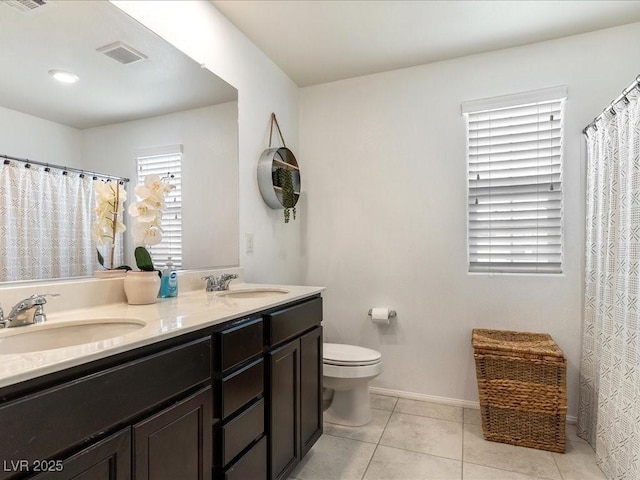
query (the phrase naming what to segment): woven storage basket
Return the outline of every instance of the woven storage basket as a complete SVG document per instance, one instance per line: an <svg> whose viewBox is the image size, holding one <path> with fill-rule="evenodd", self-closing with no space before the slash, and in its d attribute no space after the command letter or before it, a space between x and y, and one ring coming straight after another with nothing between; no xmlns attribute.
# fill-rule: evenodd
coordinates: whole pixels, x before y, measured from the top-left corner
<svg viewBox="0 0 640 480"><path fill-rule="evenodd" d="M563 353L550 336L546 334L480 329L474 329L472 335L484 439L493 441L557 452L565 452L566 428L566 362Z"/></svg>

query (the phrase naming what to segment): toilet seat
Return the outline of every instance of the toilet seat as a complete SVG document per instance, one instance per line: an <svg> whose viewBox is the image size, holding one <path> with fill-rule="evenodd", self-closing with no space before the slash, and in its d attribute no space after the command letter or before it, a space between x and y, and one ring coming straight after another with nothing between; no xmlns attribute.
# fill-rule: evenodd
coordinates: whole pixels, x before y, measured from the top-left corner
<svg viewBox="0 0 640 480"><path fill-rule="evenodd" d="M327 365L350 367L366 366L375 365L381 362L381 353L374 350L358 346L332 343L323 343L323 363Z"/></svg>

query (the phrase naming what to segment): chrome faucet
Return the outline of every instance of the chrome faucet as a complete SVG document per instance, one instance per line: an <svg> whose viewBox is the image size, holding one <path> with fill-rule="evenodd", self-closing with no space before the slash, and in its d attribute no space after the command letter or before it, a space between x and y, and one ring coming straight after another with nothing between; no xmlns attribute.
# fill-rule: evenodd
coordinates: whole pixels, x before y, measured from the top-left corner
<svg viewBox="0 0 640 480"><path fill-rule="evenodd" d="M44 306L47 302L45 297L56 297L60 294L43 294L39 295L33 295L17 303L5 319L2 308L0 306L0 328L7 328L42 323L46 322L46 315L44 312Z"/></svg>
<svg viewBox="0 0 640 480"><path fill-rule="evenodd" d="M223 274L218 276L212 275L202 277L203 280L207 280L206 289L207 292L220 291L225 291L229 289L229 284L233 279L237 279L239 275L233 274Z"/></svg>

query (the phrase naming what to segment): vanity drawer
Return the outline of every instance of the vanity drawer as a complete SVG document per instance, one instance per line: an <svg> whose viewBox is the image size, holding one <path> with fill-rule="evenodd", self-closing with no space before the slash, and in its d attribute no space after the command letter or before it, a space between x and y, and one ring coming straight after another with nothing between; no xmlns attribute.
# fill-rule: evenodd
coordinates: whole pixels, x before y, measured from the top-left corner
<svg viewBox="0 0 640 480"><path fill-rule="evenodd" d="M223 419L227 417L233 413L253 399L262 395L264 388L264 363L261 358L228 376L223 378L220 382L219 394L221 402L218 402L220 411L214 413L216 416Z"/></svg>
<svg viewBox="0 0 640 480"><path fill-rule="evenodd" d="M244 411L237 417L225 425L221 427L222 465L226 465L253 441L264 433L264 399L260 399L259 401Z"/></svg>
<svg viewBox="0 0 640 480"><path fill-rule="evenodd" d="M267 333L266 338L268 345L272 346L294 337L305 331L321 324L322 318L322 298L315 298L305 302L264 316L266 324Z"/></svg>
<svg viewBox="0 0 640 480"><path fill-rule="evenodd" d="M2 430L0 437L0 451L6 460L33 460L51 458L60 452L73 447L88 438L141 415L152 407L170 399L185 391L210 379L211 351L209 336L179 346L38 392L0 405L0 423ZM0 479L8 477L0 471Z"/></svg>
<svg viewBox="0 0 640 480"><path fill-rule="evenodd" d="M225 472L224 479L229 480L266 479L267 475L267 441L265 436L259 441L253 447Z"/></svg>
<svg viewBox="0 0 640 480"><path fill-rule="evenodd" d="M227 371L256 356L262 354L263 348L263 322L261 317L253 320L246 321L213 334L214 342L214 369L217 371Z"/></svg>

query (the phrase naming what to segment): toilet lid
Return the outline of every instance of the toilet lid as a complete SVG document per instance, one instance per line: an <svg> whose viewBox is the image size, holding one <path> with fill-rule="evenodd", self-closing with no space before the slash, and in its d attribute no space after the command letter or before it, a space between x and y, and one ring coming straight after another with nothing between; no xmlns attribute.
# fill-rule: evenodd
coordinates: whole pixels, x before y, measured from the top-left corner
<svg viewBox="0 0 640 480"><path fill-rule="evenodd" d="M323 343L323 362L331 365L354 366L362 366L375 364L380 362L381 358L381 353L372 349L351 345L328 343Z"/></svg>

